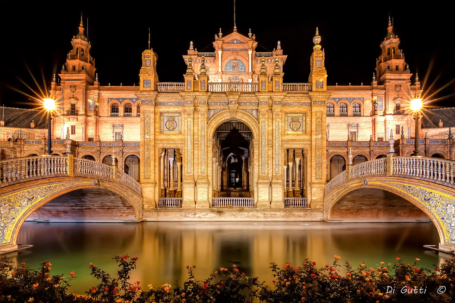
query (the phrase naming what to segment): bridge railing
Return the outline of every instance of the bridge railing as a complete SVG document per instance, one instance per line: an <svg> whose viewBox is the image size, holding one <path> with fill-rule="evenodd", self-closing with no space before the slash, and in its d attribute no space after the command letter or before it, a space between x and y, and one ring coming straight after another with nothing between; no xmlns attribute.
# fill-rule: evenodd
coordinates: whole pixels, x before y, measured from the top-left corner
<svg viewBox="0 0 455 303"><path fill-rule="evenodd" d="M64 176L68 174L67 157L55 156L51 156L47 157L29 157L8 159L0 162L0 188L14 184L31 180L53 177Z"/></svg>
<svg viewBox="0 0 455 303"><path fill-rule="evenodd" d="M434 158L400 157L393 157L393 175L402 177L415 178L437 183L452 187L455 187L454 182L455 161Z"/></svg>
<svg viewBox="0 0 455 303"><path fill-rule="evenodd" d="M325 196L329 195L333 191L341 184L350 180L376 176L384 176L408 178L412 178L436 183L455 188L455 161L435 158L419 157L398 157L388 156L388 157L362 163L351 167L338 175L327 184L325 188Z"/></svg>
<svg viewBox="0 0 455 303"><path fill-rule="evenodd" d="M18 183L30 181L31 180L65 176L77 176L108 180L113 180L125 185L132 190L141 195L142 189L140 184L130 176L123 172L119 172L114 167L88 160L70 157L54 156L48 156L38 157L33 157L17 158L0 161L0 187L3 187Z"/></svg>
<svg viewBox="0 0 455 303"><path fill-rule="evenodd" d="M245 198L237 197L239 198L227 197L219 197L217 198L212 198L212 208L231 207L254 208L254 198Z"/></svg>

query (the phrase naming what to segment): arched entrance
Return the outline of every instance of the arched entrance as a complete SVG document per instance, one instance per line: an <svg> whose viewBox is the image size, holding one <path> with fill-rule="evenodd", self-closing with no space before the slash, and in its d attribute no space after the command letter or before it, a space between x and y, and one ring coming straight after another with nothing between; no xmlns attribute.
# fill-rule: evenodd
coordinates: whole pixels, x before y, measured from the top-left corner
<svg viewBox="0 0 455 303"><path fill-rule="evenodd" d="M252 137L252 133L249 127L244 123L236 121L229 121L221 124L216 130L213 138L214 146L214 165L213 180L214 188L213 197L251 197L250 190L253 186L248 182L250 174L252 159L251 151Z"/></svg>
<svg viewBox="0 0 455 303"><path fill-rule="evenodd" d="M207 201L205 196L198 195L198 200L210 202L211 197L216 197L221 191L221 174L223 162L221 158L221 152L219 142L216 142L216 132L219 126L226 122L239 122L243 124L250 130L251 136L249 140L248 157L247 161L242 162L248 164L247 190L249 197L253 198L256 206L258 202L258 196L257 194L258 188L262 188L262 183L258 184L259 164L259 125L257 119L250 114L241 110L237 111L224 110L211 117L207 126L207 138L210 138L207 143L207 170L209 182ZM269 199L265 193L264 200L267 199L267 205Z"/></svg>
<svg viewBox="0 0 455 303"><path fill-rule="evenodd" d="M436 153L431 156L432 158L436 158L445 159L443 155L438 153Z"/></svg>
<svg viewBox="0 0 455 303"><path fill-rule="evenodd" d="M112 166L112 157L113 156L109 155L105 157L104 156L102 163L108 165ZM118 168L118 159L116 159L115 164Z"/></svg>
<svg viewBox="0 0 455 303"><path fill-rule="evenodd" d="M332 179L342 172L346 170L346 162L345 158L339 155L336 155L332 157L330 161L330 177L329 175L330 180Z"/></svg>
<svg viewBox="0 0 455 303"><path fill-rule="evenodd" d="M129 175L137 181L139 181L139 172L140 162L138 157L134 155L129 155L125 160L124 172Z"/></svg>
<svg viewBox="0 0 455 303"><path fill-rule="evenodd" d="M355 165L365 162L369 161L368 160L365 156L361 155L358 155L353 158L353 165Z"/></svg>

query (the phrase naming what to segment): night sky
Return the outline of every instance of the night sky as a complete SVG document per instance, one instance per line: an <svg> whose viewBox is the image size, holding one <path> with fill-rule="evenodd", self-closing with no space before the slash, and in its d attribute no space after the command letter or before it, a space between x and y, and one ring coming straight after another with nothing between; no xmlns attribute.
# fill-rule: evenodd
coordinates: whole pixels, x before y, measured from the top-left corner
<svg viewBox="0 0 455 303"><path fill-rule="evenodd" d="M87 16L89 20L88 37L92 45L91 55L96 59L96 66L101 85L134 85L138 85L142 51L147 47L148 28L151 27L151 45L159 58L157 67L160 82L182 82L186 67L182 58L192 40L197 51L213 51L214 36L221 26L224 36L233 31L233 1L109 1L10 1L0 0L0 104L15 107L34 107L30 98L18 93L14 89L33 94L19 79L36 89L31 73L42 87L50 87L53 73L58 73L71 46L70 41L77 33L82 11L86 30ZM413 74L418 70L421 83L429 75L425 90L435 81L429 91L433 92L448 84L436 97L443 99L434 104L440 106L455 106L455 84L451 82L455 75L455 18L451 9L440 4L448 5L449 1L390 1L384 2L362 1L309 1L283 0L276 2L237 0L237 26L239 32L246 35L250 27L259 45L257 51L272 51L279 39L288 58L284 68L284 82L307 82L310 69L309 61L313 46L312 39L318 26L322 40L321 45L325 50L329 85L351 85L371 84L376 59L380 54L379 45L386 35L387 22L389 14L393 17L395 32L401 40L400 46Z"/></svg>

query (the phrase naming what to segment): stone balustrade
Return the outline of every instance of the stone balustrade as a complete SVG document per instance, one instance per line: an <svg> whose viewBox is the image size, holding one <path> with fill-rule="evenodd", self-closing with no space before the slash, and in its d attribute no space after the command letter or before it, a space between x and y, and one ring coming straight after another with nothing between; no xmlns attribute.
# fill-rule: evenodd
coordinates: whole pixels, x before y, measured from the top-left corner
<svg viewBox="0 0 455 303"><path fill-rule="evenodd" d="M158 208L182 208L182 198L159 198L158 204Z"/></svg>
<svg viewBox="0 0 455 303"><path fill-rule="evenodd" d="M212 208L233 207L250 208L254 208L254 198L241 198L225 197L222 197L218 198L212 198Z"/></svg>
<svg viewBox="0 0 455 303"><path fill-rule="evenodd" d="M307 208L308 206L307 198L303 198L302 197L298 198L284 198L284 207L287 208Z"/></svg>
<svg viewBox="0 0 455 303"><path fill-rule="evenodd" d="M215 82L211 83L208 83L208 90L211 92L255 92L259 91L259 87L258 83L251 83L247 82L243 83L239 82Z"/></svg>
<svg viewBox="0 0 455 303"><path fill-rule="evenodd" d="M161 82L157 83L157 91L162 92L167 92L184 91L185 89L184 82Z"/></svg>
<svg viewBox="0 0 455 303"><path fill-rule="evenodd" d="M325 195L328 196L330 194L342 184L350 180L363 178L380 176L410 178L423 180L444 185L450 187L455 188L454 179L455 161L435 158L421 157L396 157L388 154L388 157L365 162L348 168L347 170L339 174L328 183L325 188Z"/></svg>
<svg viewBox="0 0 455 303"><path fill-rule="evenodd" d="M311 87L310 83L283 83L282 85L283 91L289 91L306 92L311 91Z"/></svg>
<svg viewBox="0 0 455 303"><path fill-rule="evenodd" d="M130 176L122 172L118 171L116 167L111 166L84 159L74 158L71 156L66 157L58 156L41 156L39 157L34 157L16 158L0 161L0 188L15 184L38 179L67 176L72 177L83 177L114 181L121 183L140 195L142 194L142 186Z"/></svg>

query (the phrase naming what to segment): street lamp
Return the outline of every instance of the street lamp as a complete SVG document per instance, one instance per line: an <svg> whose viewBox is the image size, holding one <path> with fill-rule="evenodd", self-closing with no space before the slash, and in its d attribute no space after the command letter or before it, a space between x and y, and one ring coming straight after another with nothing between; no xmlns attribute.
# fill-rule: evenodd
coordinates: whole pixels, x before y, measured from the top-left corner
<svg viewBox="0 0 455 303"><path fill-rule="evenodd" d="M48 131L47 146L47 150L46 152L50 157L51 153L51 113L54 109L55 111L55 101L52 99L48 98L43 100L44 102L44 108L47 110L48 114Z"/></svg>
<svg viewBox="0 0 455 303"><path fill-rule="evenodd" d="M414 156L416 157L420 156L419 153L419 117L420 111L423 105L422 100L423 99L412 99L410 103L410 109L414 112L415 126L415 147Z"/></svg>

